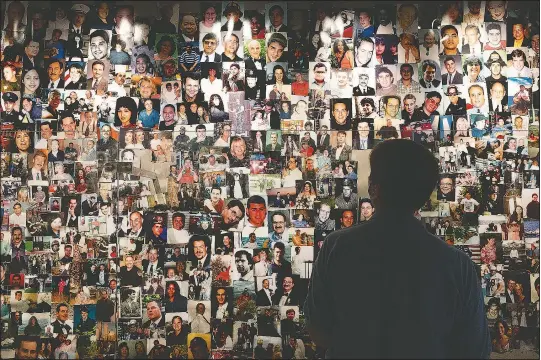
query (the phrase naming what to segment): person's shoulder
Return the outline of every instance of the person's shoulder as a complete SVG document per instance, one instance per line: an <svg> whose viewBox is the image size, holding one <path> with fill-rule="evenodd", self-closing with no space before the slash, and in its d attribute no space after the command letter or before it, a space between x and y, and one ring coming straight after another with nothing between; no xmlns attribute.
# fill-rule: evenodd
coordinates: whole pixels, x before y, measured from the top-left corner
<svg viewBox="0 0 541 360"><path fill-rule="evenodd" d="M372 221L365 221L367 222L362 222L351 227L336 230L329 234L325 240L328 244L332 246L336 245L342 241L348 240L353 238L357 241L362 241L362 235L370 232L372 228Z"/></svg>

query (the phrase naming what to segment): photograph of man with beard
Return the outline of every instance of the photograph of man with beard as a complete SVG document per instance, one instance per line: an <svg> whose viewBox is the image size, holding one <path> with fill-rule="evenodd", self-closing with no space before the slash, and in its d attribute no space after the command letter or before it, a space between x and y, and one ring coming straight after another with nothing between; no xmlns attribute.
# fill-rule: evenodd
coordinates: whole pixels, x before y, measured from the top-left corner
<svg viewBox="0 0 541 360"><path fill-rule="evenodd" d="M209 237L205 235L193 235L189 241L189 256L193 265L196 269L199 266L206 268L210 266L210 257L209 251L211 242Z"/></svg>
<svg viewBox="0 0 541 360"><path fill-rule="evenodd" d="M283 279L280 285L277 289L275 293L272 297L273 305L283 306L292 305L300 305L301 300L300 295L300 290L295 288L295 284L299 281L299 277L296 275L286 275Z"/></svg>

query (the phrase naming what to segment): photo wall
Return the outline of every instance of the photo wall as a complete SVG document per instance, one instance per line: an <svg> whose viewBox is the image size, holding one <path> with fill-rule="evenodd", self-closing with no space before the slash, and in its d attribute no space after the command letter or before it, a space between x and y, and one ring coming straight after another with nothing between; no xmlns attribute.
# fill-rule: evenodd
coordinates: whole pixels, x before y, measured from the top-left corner
<svg viewBox="0 0 541 360"><path fill-rule="evenodd" d="M325 350L315 345L306 330L303 306L314 261L328 233L369 221L377 211L368 196L369 155L374 146L389 139L405 138L423 145L439 160L441 177L429 201L415 214L435 236L468 254L478 267L494 351L506 358L539 357L539 3L526 1L354 2L218 1L214 2L2 1L0 144L1 148L1 358L10 358L33 354L42 359L193 359L246 358L323 359Z"/></svg>

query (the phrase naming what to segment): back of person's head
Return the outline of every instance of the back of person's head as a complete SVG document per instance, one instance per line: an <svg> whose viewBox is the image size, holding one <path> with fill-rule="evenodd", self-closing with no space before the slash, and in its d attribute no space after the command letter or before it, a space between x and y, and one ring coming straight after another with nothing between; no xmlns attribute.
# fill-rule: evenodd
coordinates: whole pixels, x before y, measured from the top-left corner
<svg viewBox="0 0 541 360"><path fill-rule="evenodd" d="M431 152L421 145L407 139L395 139L385 141L377 145L371 153L370 158L371 171L370 176L370 194L377 208L392 209L402 212L412 212L421 208L435 188L439 177L437 160Z"/></svg>

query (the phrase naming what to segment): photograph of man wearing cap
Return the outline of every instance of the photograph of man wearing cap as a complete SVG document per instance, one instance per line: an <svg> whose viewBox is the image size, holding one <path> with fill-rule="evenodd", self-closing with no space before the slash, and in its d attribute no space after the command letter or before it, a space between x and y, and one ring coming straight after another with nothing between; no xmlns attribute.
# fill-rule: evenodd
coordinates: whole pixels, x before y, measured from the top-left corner
<svg viewBox="0 0 541 360"><path fill-rule="evenodd" d="M0 113L2 122L15 124L19 123L22 119L22 114L18 111L14 110L19 106L16 106L19 99L19 96L13 92L6 92L2 95L2 99L4 102L4 109L6 110Z"/></svg>
<svg viewBox="0 0 541 360"><path fill-rule="evenodd" d="M342 191L340 195L336 197L335 204L335 208L340 209L357 209L358 203L358 199L357 194L353 192L353 189L356 188L354 182L348 179L344 179L342 186Z"/></svg>
<svg viewBox="0 0 541 360"><path fill-rule="evenodd" d="M88 6L83 4L74 4L71 9L71 22L68 30L67 55L69 59L74 57L83 59L83 55L82 51L84 40L89 32L89 28L85 25L86 15L90 10Z"/></svg>
<svg viewBox="0 0 541 360"><path fill-rule="evenodd" d="M263 99L263 96L265 92L264 83L264 72L261 70L250 69L246 69L245 76L246 80L245 99L248 100L259 100Z"/></svg>
<svg viewBox="0 0 541 360"><path fill-rule="evenodd" d="M223 16L225 17L225 21L223 20L221 21L225 24L221 27L221 31L238 31L242 29L243 24L242 19L243 13L239 4L234 1L230 1L223 11Z"/></svg>
<svg viewBox="0 0 541 360"><path fill-rule="evenodd" d="M80 319L78 323L75 328L75 333L77 334L81 334L90 333L94 332L96 325L96 321L89 317L89 308L86 306L82 306L80 309Z"/></svg>
<svg viewBox="0 0 541 360"><path fill-rule="evenodd" d="M458 87L454 85L449 85L445 93L448 98L449 104L445 112L445 115L463 115L467 113L466 106L466 101L464 98L460 97L461 93L458 89Z"/></svg>
<svg viewBox="0 0 541 360"><path fill-rule="evenodd" d="M147 234L147 242L150 242L154 245L161 245L167 243L167 228L164 216L160 215L155 215L152 219L152 223L151 232Z"/></svg>
<svg viewBox="0 0 541 360"><path fill-rule="evenodd" d="M470 116L470 120L472 125L472 129L471 132L472 136L477 138L483 136L487 133L488 127L487 128L488 123L488 119L486 115L485 115L481 113L479 114L471 114Z"/></svg>
<svg viewBox="0 0 541 360"><path fill-rule="evenodd" d="M507 81L507 76L502 75L502 71L506 66L506 62L502 59L501 55L497 51L493 51L489 56L489 58L485 64L485 65L490 71L491 75L485 78L486 81L493 81L498 80L503 82Z"/></svg>

